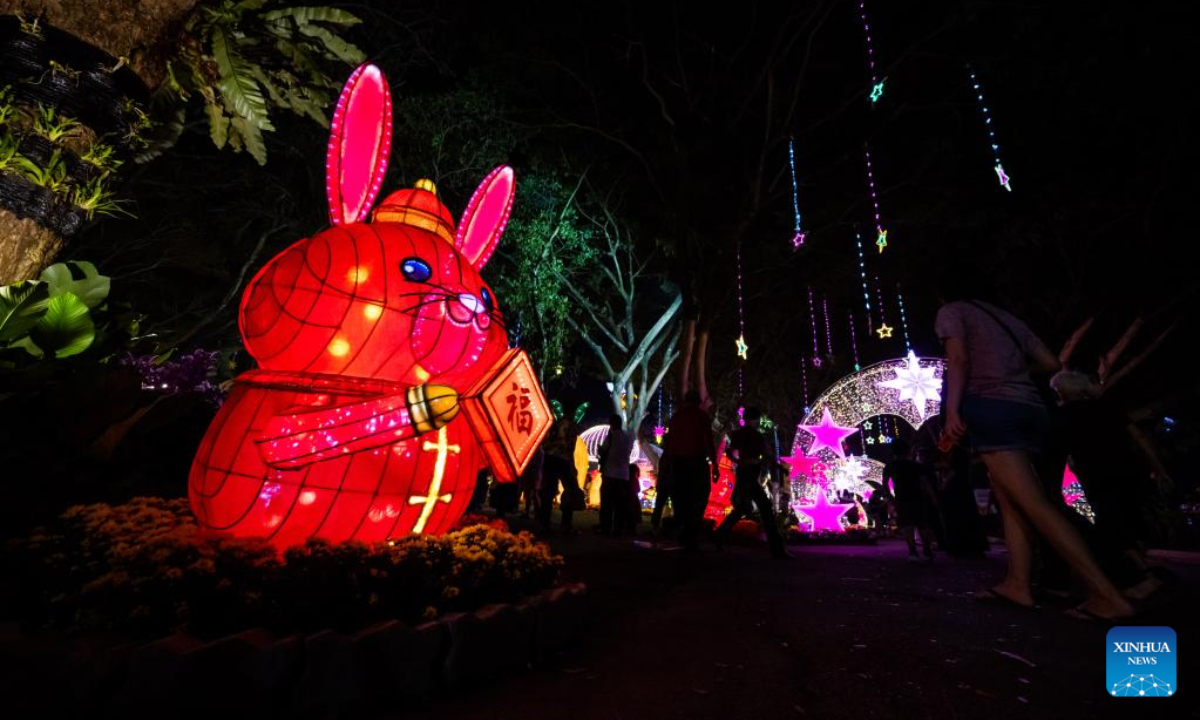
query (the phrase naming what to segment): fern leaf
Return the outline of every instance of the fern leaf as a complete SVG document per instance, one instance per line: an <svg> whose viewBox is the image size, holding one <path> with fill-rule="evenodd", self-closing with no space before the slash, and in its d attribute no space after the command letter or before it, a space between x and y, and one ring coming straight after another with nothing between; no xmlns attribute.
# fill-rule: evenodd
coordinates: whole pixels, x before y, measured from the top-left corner
<svg viewBox="0 0 1200 720"><path fill-rule="evenodd" d="M261 165L265 165L267 160L267 150L259 127L243 118L235 117L232 121L232 125L237 131L241 138L248 153Z"/></svg>
<svg viewBox="0 0 1200 720"><path fill-rule="evenodd" d="M331 7L298 7L294 8L286 8L263 13L260 17L265 21L272 21L291 17L297 25L303 25L314 22L322 22L349 27L361 23L361 19L351 13Z"/></svg>
<svg viewBox="0 0 1200 720"><path fill-rule="evenodd" d="M324 49L341 60L350 64L355 65L362 63L365 59L364 53L354 45L342 39L323 27L315 25L299 25L298 30L302 34L322 41Z"/></svg>
<svg viewBox="0 0 1200 720"><path fill-rule="evenodd" d="M237 16L239 17L246 11L252 11L260 9L267 4L268 0L243 0L232 7Z"/></svg>
<svg viewBox="0 0 1200 720"><path fill-rule="evenodd" d="M225 115L221 106L214 103L206 103L205 108L209 122L210 137L215 145L218 149L222 148L226 145L228 134L229 118Z"/></svg>
<svg viewBox="0 0 1200 720"><path fill-rule="evenodd" d="M218 85L224 98L237 116L244 118L251 124L262 130L274 130L269 120L267 106L260 89L254 81L248 62L238 54L232 40L223 28L215 28L212 37L212 52L217 64L220 77Z"/></svg>
<svg viewBox="0 0 1200 720"><path fill-rule="evenodd" d="M251 71L253 76L260 86L266 90L271 102L280 107L292 109L291 104L287 96L282 93L275 85L259 65L256 64L252 66Z"/></svg>
<svg viewBox="0 0 1200 720"><path fill-rule="evenodd" d="M291 40L290 32L286 37L280 37L276 42L276 48L293 63L296 69L302 71L311 77L315 75L322 75L321 70L304 48Z"/></svg>
<svg viewBox="0 0 1200 720"><path fill-rule="evenodd" d="M307 85L301 85L293 94L300 97L293 99L293 107L315 121L323 127L329 128L328 108L332 100L327 94Z"/></svg>

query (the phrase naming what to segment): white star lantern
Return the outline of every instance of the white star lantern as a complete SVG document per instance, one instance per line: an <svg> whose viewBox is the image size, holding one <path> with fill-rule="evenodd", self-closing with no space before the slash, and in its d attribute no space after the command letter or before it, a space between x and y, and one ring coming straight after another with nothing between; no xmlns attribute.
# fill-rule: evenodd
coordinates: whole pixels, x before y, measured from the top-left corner
<svg viewBox="0 0 1200 720"><path fill-rule="evenodd" d="M868 469L858 456L849 456L845 460L836 463L829 475L833 486L837 491L848 490L857 492Z"/></svg>
<svg viewBox="0 0 1200 720"><path fill-rule="evenodd" d="M936 368L932 366L928 367L921 367L915 354L910 351L904 367L896 369L894 378L878 383L879 387L898 390L901 402L909 401L913 403L918 416L923 420L926 415L926 405L929 400L939 398L941 382L935 377Z"/></svg>

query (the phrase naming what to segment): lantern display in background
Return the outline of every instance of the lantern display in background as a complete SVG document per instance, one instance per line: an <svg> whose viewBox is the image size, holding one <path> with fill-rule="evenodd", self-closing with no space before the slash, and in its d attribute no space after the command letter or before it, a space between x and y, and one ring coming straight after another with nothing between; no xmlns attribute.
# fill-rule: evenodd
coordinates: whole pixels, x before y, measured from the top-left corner
<svg viewBox="0 0 1200 720"><path fill-rule="evenodd" d="M597 468L589 471L587 481L581 481L580 488L587 488L587 502L589 506L599 506L602 481L599 469L599 451L608 436L609 428L608 424L600 424L587 429L580 434L579 439L586 451L586 462L581 466ZM656 487L657 478L653 469L653 464L638 442L633 442L629 458L629 464L638 466L638 491L639 501L644 507L647 503L646 493ZM576 451L576 463L580 462L582 458Z"/></svg>
<svg viewBox="0 0 1200 720"><path fill-rule="evenodd" d="M735 483L736 477L733 461L726 456L725 451L727 440L722 439L717 449L718 461L718 479L712 485L704 513L704 517L712 520L719 524L728 513L732 505L732 494Z"/></svg>
<svg viewBox="0 0 1200 720"><path fill-rule="evenodd" d="M337 102L326 160L330 228L292 245L267 263L246 287L239 313L241 335L260 368L241 375L201 443L189 477L189 501L200 523L208 528L268 538L280 547L318 536L333 541L380 541L412 533L448 531L467 509L479 468L488 463L500 481L515 480L554 420L524 352L511 351L496 298L479 274L497 245L512 206L515 185L511 168L501 166L488 175L470 200L458 227L429 180L391 194L371 213L390 153L391 103L386 77L369 63L354 71Z"/></svg>
<svg viewBox="0 0 1200 720"><path fill-rule="evenodd" d="M918 357L911 351L906 357L878 363L846 376L831 385L812 404L798 429L790 455L782 460L791 467L790 479L794 481L793 508L805 523L817 529L838 531L846 525L842 519L852 506L837 502L836 496L843 490L868 499L873 491L872 483L881 484L883 464L864 455L847 457L843 441L875 417L903 418L915 431L940 412L940 389L944 367L942 359ZM859 511L859 526L866 524L865 512Z"/></svg>

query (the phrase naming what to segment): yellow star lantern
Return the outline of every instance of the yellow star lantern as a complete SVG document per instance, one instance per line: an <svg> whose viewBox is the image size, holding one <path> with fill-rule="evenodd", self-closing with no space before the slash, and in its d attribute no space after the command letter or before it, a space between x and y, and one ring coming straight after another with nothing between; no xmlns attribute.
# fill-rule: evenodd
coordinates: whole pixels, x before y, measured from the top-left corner
<svg viewBox="0 0 1200 720"><path fill-rule="evenodd" d="M885 323L876 331L881 339L891 338L894 328L893 328Z"/></svg>
<svg viewBox="0 0 1200 720"><path fill-rule="evenodd" d="M735 342L738 358L747 359L748 347L744 340L744 336L740 336Z"/></svg>

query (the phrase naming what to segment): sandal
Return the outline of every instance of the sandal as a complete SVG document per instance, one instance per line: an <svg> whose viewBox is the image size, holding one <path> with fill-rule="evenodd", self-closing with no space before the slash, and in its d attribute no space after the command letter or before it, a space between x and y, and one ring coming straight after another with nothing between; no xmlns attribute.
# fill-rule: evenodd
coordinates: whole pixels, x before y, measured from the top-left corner
<svg viewBox="0 0 1200 720"><path fill-rule="evenodd" d="M997 591L993 588L988 588L975 594L974 599L978 602L1035 611L1040 610L1040 606L1035 603L1030 605L1023 604Z"/></svg>

